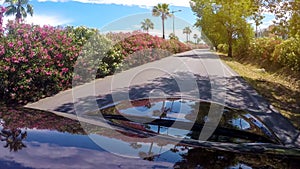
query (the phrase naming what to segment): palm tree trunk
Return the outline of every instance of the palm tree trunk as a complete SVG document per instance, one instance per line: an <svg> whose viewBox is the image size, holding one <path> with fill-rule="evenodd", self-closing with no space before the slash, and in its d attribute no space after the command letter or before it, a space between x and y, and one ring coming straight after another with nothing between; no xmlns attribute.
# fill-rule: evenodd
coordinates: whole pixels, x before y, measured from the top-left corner
<svg viewBox="0 0 300 169"><path fill-rule="evenodd" d="M164 20L164 14L162 14L162 23L163 35L163 39L165 39L165 33Z"/></svg>
<svg viewBox="0 0 300 169"><path fill-rule="evenodd" d="M21 0L18 0L17 7L16 20L18 23L22 17L21 12Z"/></svg>
<svg viewBox="0 0 300 169"><path fill-rule="evenodd" d="M188 34L186 34L186 41L188 44Z"/></svg>

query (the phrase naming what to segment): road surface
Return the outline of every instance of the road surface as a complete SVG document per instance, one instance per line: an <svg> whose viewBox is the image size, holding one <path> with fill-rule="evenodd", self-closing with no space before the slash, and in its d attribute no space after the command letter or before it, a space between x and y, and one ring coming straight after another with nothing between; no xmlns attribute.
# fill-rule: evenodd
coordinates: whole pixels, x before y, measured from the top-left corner
<svg viewBox="0 0 300 169"><path fill-rule="evenodd" d="M55 96L46 98L34 103L30 103L25 107L47 111L73 118L79 116L83 117L85 113L118 101L131 99L131 100L143 98L156 97L180 97L212 101L221 103L231 107L247 110L257 117L273 130L277 137L287 146L295 146L300 147L300 142L299 131L294 128L292 124L272 108L268 102L263 98L236 73L218 58L218 56L207 50L194 50L178 54L156 61L142 65L102 79L97 79L91 83L75 87L69 90L61 92Z"/></svg>

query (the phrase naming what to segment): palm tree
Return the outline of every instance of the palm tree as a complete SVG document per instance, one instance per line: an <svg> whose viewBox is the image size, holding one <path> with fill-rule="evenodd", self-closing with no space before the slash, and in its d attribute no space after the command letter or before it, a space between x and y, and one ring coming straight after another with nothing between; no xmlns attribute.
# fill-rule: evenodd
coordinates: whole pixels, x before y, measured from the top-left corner
<svg viewBox="0 0 300 169"><path fill-rule="evenodd" d="M27 136L27 131L23 132L19 129L3 129L0 131L0 135L1 141L5 141L6 142L6 146L5 144L4 148L9 148L10 150L15 152L21 150L21 149L26 148L26 146L23 142L23 141Z"/></svg>
<svg viewBox="0 0 300 169"><path fill-rule="evenodd" d="M172 16L169 10L169 4L164 3L162 4L158 4L158 5L153 7L152 14L154 16L160 17L158 16L160 16L162 20L163 38L164 40L165 38L165 31L164 22L166 18L167 20L167 18Z"/></svg>
<svg viewBox="0 0 300 169"><path fill-rule="evenodd" d="M22 19L22 17L25 18L27 17L27 14L33 15L33 6L29 4L28 5L29 0L5 0L5 2L3 3L10 4L6 7L7 11L5 13L6 16L10 15L14 15L16 16L16 20L18 21Z"/></svg>
<svg viewBox="0 0 300 169"><path fill-rule="evenodd" d="M183 33L186 34L187 42L189 41L189 36L192 32L193 31L189 28L191 27L186 27L183 29Z"/></svg>
<svg viewBox="0 0 300 169"><path fill-rule="evenodd" d="M198 35L196 34L194 34L193 37L195 41L195 44L197 44Z"/></svg>
<svg viewBox="0 0 300 169"><path fill-rule="evenodd" d="M142 24L141 27L142 29L148 33L149 31L149 29L154 29L154 25L152 21L151 20L147 18L148 19L144 19L144 21L140 23Z"/></svg>

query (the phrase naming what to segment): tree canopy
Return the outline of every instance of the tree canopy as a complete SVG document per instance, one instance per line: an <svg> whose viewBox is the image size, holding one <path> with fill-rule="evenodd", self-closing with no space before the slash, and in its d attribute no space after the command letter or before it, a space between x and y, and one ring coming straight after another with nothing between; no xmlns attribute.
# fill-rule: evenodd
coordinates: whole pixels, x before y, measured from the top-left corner
<svg viewBox="0 0 300 169"><path fill-rule="evenodd" d="M202 28L202 31L216 48L218 44L225 43L228 45L228 56L232 57L233 45L238 43L238 41L244 40L246 41L250 35L248 29L250 29L250 24L246 21L258 10L255 1L251 0L204 0L192 0L191 5L192 9L198 17L197 23L195 25Z"/></svg>

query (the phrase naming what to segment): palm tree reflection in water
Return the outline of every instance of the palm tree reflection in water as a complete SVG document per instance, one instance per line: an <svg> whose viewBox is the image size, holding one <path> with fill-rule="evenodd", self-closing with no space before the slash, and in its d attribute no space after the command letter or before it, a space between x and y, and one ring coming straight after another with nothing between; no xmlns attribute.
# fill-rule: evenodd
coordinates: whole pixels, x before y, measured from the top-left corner
<svg viewBox="0 0 300 169"><path fill-rule="evenodd" d="M6 148L9 148L10 151L14 151L15 152L20 150L24 148L26 148L26 146L23 142L23 141L27 136L27 131L23 132L19 129L2 129L0 133L0 137L1 141L5 141L6 143L7 144L3 146Z"/></svg>

